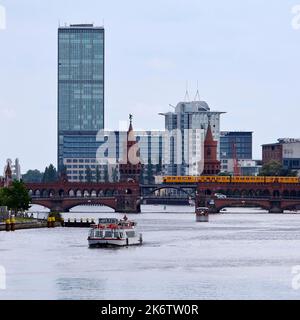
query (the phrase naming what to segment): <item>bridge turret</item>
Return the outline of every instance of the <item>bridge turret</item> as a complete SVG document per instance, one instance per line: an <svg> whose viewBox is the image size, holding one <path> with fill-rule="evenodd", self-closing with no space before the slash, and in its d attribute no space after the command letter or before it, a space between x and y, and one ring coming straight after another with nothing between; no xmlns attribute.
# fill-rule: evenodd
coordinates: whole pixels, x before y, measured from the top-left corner
<svg viewBox="0 0 300 320"><path fill-rule="evenodd" d="M127 137L126 146L124 146L124 157L122 162L119 166L120 180L122 182L134 181L138 183L141 171L140 152L139 146L136 141L132 123L133 116L131 114L129 115L130 123L129 128L127 133Z"/></svg>

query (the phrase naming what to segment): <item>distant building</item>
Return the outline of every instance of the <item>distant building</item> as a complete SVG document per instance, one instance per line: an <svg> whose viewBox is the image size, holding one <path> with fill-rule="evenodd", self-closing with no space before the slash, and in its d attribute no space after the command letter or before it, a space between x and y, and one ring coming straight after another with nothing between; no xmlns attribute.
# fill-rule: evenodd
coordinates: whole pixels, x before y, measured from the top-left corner
<svg viewBox="0 0 300 320"><path fill-rule="evenodd" d="M14 162L10 159L7 159L6 166L5 164L4 171L4 178L7 171L8 169L10 173L11 171L11 176L12 180L16 180L20 181L21 179L21 169L18 157Z"/></svg>
<svg viewBox="0 0 300 320"><path fill-rule="evenodd" d="M262 152L263 164L265 164L272 160L278 161L283 165L284 169L295 170L300 171L300 139L286 138L280 138L277 143L272 144L268 144L262 145Z"/></svg>
<svg viewBox="0 0 300 320"><path fill-rule="evenodd" d="M64 168L72 163L77 166L83 166L86 164L95 165L95 159L97 150L100 145L95 139L99 130L104 128L104 28L95 26L91 24L81 24L58 28L58 169L61 174Z"/></svg>
<svg viewBox="0 0 300 320"><path fill-rule="evenodd" d="M220 151L221 159L233 159L234 151L234 147L237 159L245 159L249 160L252 159L252 152L253 136L252 138L253 133L248 131L243 132L237 131L222 131L220 135Z"/></svg>
<svg viewBox="0 0 300 320"><path fill-rule="evenodd" d="M199 166L200 160L203 159L203 148L204 140L208 127L209 121L211 124L211 131L214 139L217 143L217 159L220 159L220 116L225 112L211 111L209 106L206 102L198 100L200 101L183 102L179 102L173 112L164 113L162 114L165 118L165 131L173 136L166 141L166 153L165 157L166 161L165 168L165 173L168 175L199 175L202 173L203 167Z"/></svg>
<svg viewBox="0 0 300 320"><path fill-rule="evenodd" d="M236 159L239 168L240 174L247 175L255 175L257 172L256 162L252 161L253 139L253 133L248 131L222 131L220 135L220 149L221 167L221 171L226 172L230 174L234 174L234 164Z"/></svg>
<svg viewBox="0 0 300 320"><path fill-rule="evenodd" d="M278 162L283 163L283 145L280 143L274 143L272 144L266 144L262 145L262 159L264 165L272 160L274 160Z"/></svg>

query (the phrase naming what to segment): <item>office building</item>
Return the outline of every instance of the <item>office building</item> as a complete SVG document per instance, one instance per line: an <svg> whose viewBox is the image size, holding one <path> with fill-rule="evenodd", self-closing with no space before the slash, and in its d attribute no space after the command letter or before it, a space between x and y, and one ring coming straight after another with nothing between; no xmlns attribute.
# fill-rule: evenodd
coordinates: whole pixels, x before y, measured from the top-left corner
<svg viewBox="0 0 300 320"><path fill-rule="evenodd" d="M284 169L300 171L300 139L286 138L280 138L277 143L270 144L266 144L262 145L262 154L263 164L265 164L272 160L278 161L282 164Z"/></svg>
<svg viewBox="0 0 300 320"><path fill-rule="evenodd" d="M211 130L213 138L217 143L217 159L220 160L220 116L225 112L213 111L212 112L207 102L198 100L200 101L182 102L178 103L173 112L164 113L160 114L165 117L165 125L166 135L170 135L166 140L165 163L164 167L166 175L200 175L203 171L204 149L204 141L207 131L209 123L211 124Z"/></svg>
<svg viewBox="0 0 300 320"><path fill-rule="evenodd" d="M95 27L93 24L81 24L58 28L58 170L60 172L72 163L78 166L82 166L87 163L95 165L96 153L100 145L96 140L97 132L104 127L104 27Z"/></svg>

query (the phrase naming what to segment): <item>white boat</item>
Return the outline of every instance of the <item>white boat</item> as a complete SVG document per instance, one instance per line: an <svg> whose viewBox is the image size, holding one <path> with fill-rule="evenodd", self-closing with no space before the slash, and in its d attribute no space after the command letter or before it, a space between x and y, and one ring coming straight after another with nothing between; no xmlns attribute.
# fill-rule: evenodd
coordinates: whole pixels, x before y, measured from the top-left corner
<svg viewBox="0 0 300 320"><path fill-rule="evenodd" d="M196 222L208 222L209 220L209 208L205 207L197 207L196 210Z"/></svg>
<svg viewBox="0 0 300 320"><path fill-rule="evenodd" d="M129 221L126 216L121 220L110 218L103 218L99 220L98 224L92 225L92 228L90 229L88 239L89 247L99 247L122 246L141 245L143 241L142 234L138 234L135 229L137 222Z"/></svg>

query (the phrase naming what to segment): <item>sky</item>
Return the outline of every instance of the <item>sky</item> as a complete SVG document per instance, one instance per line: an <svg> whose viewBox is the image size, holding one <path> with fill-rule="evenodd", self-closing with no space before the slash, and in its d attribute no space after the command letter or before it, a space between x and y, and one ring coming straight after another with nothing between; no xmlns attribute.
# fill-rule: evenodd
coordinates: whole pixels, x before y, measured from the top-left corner
<svg viewBox="0 0 300 320"><path fill-rule="evenodd" d="M0 0L0 21L1 9L5 9L5 28L0 24L0 169L8 158L20 158L22 172L36 168L42 170L50 163L56 164L57 143L57 29L59 25L74 23L93 23L100 26L104 24L106 32L105 119L105 129L119 129L119 121L127 121L129 112L134 115L134 128L141 130L164 129L164 118L157 113L171 111L169 104L175 105L184 99L187 84L191 100L195 95L198 85L201 99L207 101L212 110L228 112L221 117L221 130L254 131L254 158L261 159L261 144L274 142L281 137L299 137L300 93L299 87L300 63L300 30L292 26L298 20L293 7L300 4L300 0L226 0L154 0L148 1L132 0Z"/></svg>

